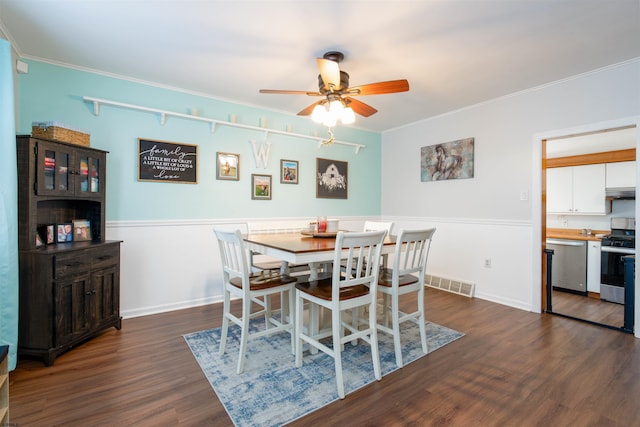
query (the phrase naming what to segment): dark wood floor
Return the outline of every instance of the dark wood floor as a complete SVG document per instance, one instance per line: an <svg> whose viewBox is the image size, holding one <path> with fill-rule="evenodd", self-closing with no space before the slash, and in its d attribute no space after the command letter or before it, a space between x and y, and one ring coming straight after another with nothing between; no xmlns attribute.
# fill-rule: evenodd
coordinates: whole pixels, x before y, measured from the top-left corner
<svg viewBox="0 0 640 427"><path fill-rule="evenodd" d="M619 328L624 325L624 305L611 302L604 301L597 298L578 295L562 291L554 290L552 296L552 306L553 312L571 316L578 318Z"/></svg>
<svg viewBox="0 0 640 427"><path fill-rule="evenodd" d="M631 335L553 315L530 313L478 299L471 299L428 288L427 299L428 319L465 333L464 337L358 391L295 422L294 426L319 425L380 426L637 426L640 416L640 341ZM58 358L52 368L34 360L20 360L17 369L10 374L10 408L12 426L232 426L231 422L182 338L182 334L220 326L221 305L210 305L191 309L125 320L121 331L111 330Z"/></svg>

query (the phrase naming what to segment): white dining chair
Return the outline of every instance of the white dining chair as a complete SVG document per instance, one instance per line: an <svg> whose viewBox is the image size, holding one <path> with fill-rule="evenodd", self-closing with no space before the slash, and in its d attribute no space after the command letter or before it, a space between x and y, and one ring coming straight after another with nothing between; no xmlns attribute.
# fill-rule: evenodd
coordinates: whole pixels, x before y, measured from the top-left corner
<svg viewBox="0 0 640 427"><path fill-rule="evenodd" d="M426 354L428 350L426 338L424 300L424 277L431 241L436 229L431 227L426 229L410 230L401 229L398 234L396 243L392 269L384 268L380 273L377 290L383 295L381 323L378 323L378 330L393 335L396 363L399 368L403 367L400 324L407 321L413 321L419 326L422 351ZM417 310L411 313L401 312L399 308L399 297L412 292L417 292Z"/></svg>
<svg viewBox="0 0 640 427"><path fill-rule="evenodd" d="M394 224L394 222L372 221L365 221L363 229L363 231L375 231L382 230L386 231L386 234L389 235Z"/></svg>
<svg viewBox="0 0 640 427"><path fill-rule="evenodd" d="M295 303L293 298L295 278L272 271L264 271L257 273L251 273L251 268L240 230L230 231L214 229L219 246L223 270L223 283L224 291L223 316L219 352L221 356L225 352L228 330L230 321L241 327L240 348L236 373L242 374L248 340L281 332L287 332L291 334L291 351L294 352L295 338L293 320L293 316L289 315ZM264 327L256 332L250 332L249 325L250 319L264 316ZM230 303L232 296L242 300L242 308L239 316L232 313ZM280 295L281 309L276 311L272 310L270 299L272 295ZM252 312L252 307L254 303L262 308L258 311Z"/></svg>
<svg viewBox="0 0 640 427"><path fill-rule="evenodd" d="M376 319L376 293L379 271L378 267L385 231L361 232L340 232L336 235L332 276L308 281L299 280L295 286L296 292L295 330L296 334L296 366L301 367L303 362L303 344L308 343L312 349L316 348L334 358L338 394L341 399L345 397L342 367L342 353L345 342L361 339L370 344L375 377L378 381L382 378L378 350ZM343 311L367 306L369 313L368 323L364 329L354 328L342 319ZM318 308L323 308L331 311L331 331L316 331ZM306 301L310 304L309 325L304 324L303 308ZM342 273L340 266L341 259L346 262L346 271L352 273ZM320 341L331 336L331 347Z"/></svg>

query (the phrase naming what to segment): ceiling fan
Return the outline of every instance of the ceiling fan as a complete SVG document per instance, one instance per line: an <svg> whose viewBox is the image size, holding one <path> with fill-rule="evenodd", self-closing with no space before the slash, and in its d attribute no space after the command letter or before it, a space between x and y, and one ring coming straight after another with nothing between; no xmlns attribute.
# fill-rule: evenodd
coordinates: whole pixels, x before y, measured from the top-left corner
<svg viewBox="0 0 640 427"><path fill-rule="evenodd" d="M319 69L318 82L319 90L315 92L306 91L261 89L259 93L274 94L301 94L311 96L324 97L296 114L303 116L311 115L314 121L333 127L339 119L344 124L354 123L355 118L354 112L366 118L378 112L375 108L352 97L354 96L375 95L409 91L409 82L405 79L380 82L351 87L349 87L349 74L339 69L338 63L344 59L343 52L331 51L324 54L322 58L317 58L317 64Z"/></svg>

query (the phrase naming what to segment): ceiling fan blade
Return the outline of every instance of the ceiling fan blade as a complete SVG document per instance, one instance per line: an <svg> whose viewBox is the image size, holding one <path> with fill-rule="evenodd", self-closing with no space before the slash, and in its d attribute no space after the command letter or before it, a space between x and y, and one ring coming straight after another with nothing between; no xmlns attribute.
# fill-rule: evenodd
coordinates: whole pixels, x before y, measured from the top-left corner
<svg viewBox="0 0 640 427"><path fill-rule="evenodd" d="M354 112L364 117L368 117L376 113L378 111L369 105L358 100L354 98L346 97L345 100L348 106L352 108Z"/></svg>
<svg viewBox="0 0 640 427"><path fill-rule="evenodd" d="M374 83L348 88L347 94L352 95L372 95L394 93L408 91L409 89L409 83L405 78L400 80L396 80Z"/></svg>
<svg viewBox="0 0 640 427"><path fill-rule="evenodd" d="M317 63L321 77L325 84L325 89L334 91L340 89L340 71L338 63L334 61L322 58L317 58Z"/></svg>
<svg viewBox="0 0 640 427"><path fill-rule="evenodd" d="M312 115L311 114L315 106L323 102L325 100L321 100L314 103L297 113L297 115L304 116Z"/></svg>
<svg viewBox="0 0 640 427"><path fill-rule="evenodd" d="M321 96L324 95L318 92L301 91L291 90L278 90L262 89L258 91L260 92L258 93L270 94L299 94L311 96Z"/></svg>

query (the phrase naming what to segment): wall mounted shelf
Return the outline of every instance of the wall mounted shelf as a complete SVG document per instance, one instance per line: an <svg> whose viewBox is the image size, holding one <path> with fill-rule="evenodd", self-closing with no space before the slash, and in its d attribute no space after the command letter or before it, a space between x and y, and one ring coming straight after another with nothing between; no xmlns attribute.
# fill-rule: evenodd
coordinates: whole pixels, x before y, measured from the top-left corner
<svg viewBox="0 0 640 427"><path fill-rule="evenodd" d="M269 134L277 134L306 139L314 140L323 145L330 143L351 146L355 148L356 155L360 149L366 147L366 145L333 139L332 133L330 132L331 138L327 139L321 137L296 133L243 124L234 122L208 118L195 115L175 112L148 107L86 96L82 98L86 102L93 103L94 114L99 117L101 105L106 105L158 114L160 118L160 124L164 125L168 117L173 117L209 123L211 127L211 132L215 132L216 125L228 126L246 129L264 133L266 139Z"/></svg>

